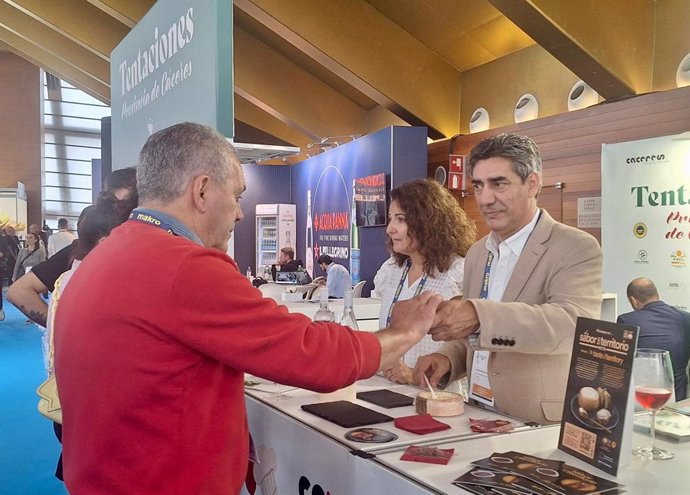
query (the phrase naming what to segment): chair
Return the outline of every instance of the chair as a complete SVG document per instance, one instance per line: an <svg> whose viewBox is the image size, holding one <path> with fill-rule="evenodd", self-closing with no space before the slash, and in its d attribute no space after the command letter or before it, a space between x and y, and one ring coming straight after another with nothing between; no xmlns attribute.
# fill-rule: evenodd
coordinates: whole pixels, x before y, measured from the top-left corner
<svg viewBox="0 0 690 495"><path fill-rule="evenodd" d="M266 283L257 288L261 291L263 297L275 299L279 304L282 300L281 295L284 290L285 290L285 286L283 285L272 283Z"/></svg>
<svg viewBox="0 0 690 495"><path fill-rule="evenodd" d="M325 278L324 276L320 276L315 278L314 278L311 283L316 284L318 284L322 282L325 282Z"/></svg>
<svg viewBox="0 0 690 495"><path fill-rule="evenodd" d="M362 293L363 288L366 282L367 281L363 280L354 285L352 293L354 299L355 298L360 298Z"/></svg>
<svg viewBox="0 0 690 495"><path fill-rule="evenodd" d="M323 286L318 284L313 284L313 285L308 291L305 296L305 300L311 300L318 289L325 286Z"/></svg>

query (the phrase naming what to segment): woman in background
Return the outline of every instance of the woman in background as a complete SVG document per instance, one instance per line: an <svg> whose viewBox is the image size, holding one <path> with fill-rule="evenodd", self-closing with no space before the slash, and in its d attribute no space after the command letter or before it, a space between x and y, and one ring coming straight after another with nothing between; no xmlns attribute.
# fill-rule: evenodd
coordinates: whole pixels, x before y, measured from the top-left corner
<svg viewBox="0 0 690 495"><path fill-rule="evenodd" d="M27 235L27 247L21 249L18 254L13 273L12 280L14 281L28 271L34 266L46 260L46 251L42 246L38 234L29 232Z"/></svg>
<svg viewBox="0 0 690 495"><path fill-rule="evenodd" d="M392 190L388 216L386 244L391 256L381 267L375 277L376 290L381 299L379 327L386 328L390 321L393 305L398 301L409 299L425 291L435 292L447 299L461 295L465 254L476 238L476 228L452 194L435 181L427 179L417 179ZM385 376L390 380L401 383L412 383L412 370L419 356L435 352L442 342L434 342L428 334L407 353L397 367L384 371Z"/></svg>
<svg viewBox="0 0 690 495"><path fill-rule="evenodd" d="M78 241L73 252L73 259L70 269L63 273L56 281L48 308L47 325L47 331L45 337L44 350L48 376L54 377L54 354L53 346L54 332L53 323L55 314L60 298L71 278L78 268L82 260L102 241L110 234L111 230L126 221L133 206L118 200L116 196L108 192L104 192L99 195L97 203L86 207L82 212L78 221ZM55 476L62 481L62 455L60 455L56 469ZM61 441L62 425L54 420L54 429L56 437Z"/></svg>

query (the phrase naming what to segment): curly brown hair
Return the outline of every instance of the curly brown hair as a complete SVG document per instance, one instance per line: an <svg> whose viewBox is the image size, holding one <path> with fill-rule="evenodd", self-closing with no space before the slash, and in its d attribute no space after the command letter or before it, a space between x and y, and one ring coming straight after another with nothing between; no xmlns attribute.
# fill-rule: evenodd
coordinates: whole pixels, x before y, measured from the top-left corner
<svg viewBox="0 0 690 495"><path fill-rule="evenodd" d="M449 269L455 256L465 256L470 246L475 242L477 233L475 225L449 191L433 180L427 179L418 179L406 183L390 191L391 202L396 201L405 214L409 237L417 240L420 246L419 251L425 257L424 270L433 276L437 270L441 274ZM410 256L393 252L390 237L386 235L386 246L400 267Z"/></svg>

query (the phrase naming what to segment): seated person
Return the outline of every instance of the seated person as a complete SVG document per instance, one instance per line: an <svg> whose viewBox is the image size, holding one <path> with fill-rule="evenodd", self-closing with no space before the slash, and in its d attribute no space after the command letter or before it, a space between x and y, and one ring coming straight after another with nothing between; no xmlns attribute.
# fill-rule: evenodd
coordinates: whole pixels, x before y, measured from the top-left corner
<svg viewBox="0 0 690 495"><path fill-rule="evenodd" d="M634 311L617 316L617 322L640 327L637 348L650 348L661 349L669 351L674 374L675 392L675 400L685 399L687 395L688 382L686 370L690 359L690 314L667 304L661 300L655 284L647 278L636 278L630 282L627 288L627 298Z"/></svg>
<svg viewBox="0 0 690 495"><path fill-rule="evenodd" d="M302 261L294 259L295 255L293 247L286 246L286 247L281 248L277 262L278 268L275 263L271 267L271 271L273 280L277 280L275 274L277 270L285 272L294 272L299 270L299 268L304 266Z"/></svg>
<svg viewBox="0 0 690 495"><path fill-rule="evenodd" d="M343 298L347 287L352 287L351 277L348 271L344 266L334 262L332 258L328 255L321 255L318 259L318 264L326 273L326 284L328 291L329 298Z"/></svg>

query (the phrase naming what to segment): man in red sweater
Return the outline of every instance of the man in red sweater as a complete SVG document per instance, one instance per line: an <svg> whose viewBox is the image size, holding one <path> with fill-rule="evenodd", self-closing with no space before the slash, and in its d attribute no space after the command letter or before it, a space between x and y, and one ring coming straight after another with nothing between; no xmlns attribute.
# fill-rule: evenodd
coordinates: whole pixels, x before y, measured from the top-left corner
<svg viewBox="0 0 690 495"><path fill-rule="evenodd" d="M225 138L211 128L186 122L153 134L142 148L137 174L140 207L84 260L61 299L54 326L56 375L62 404L65 484L71 494L238 494L246 472L249 448L243 385L245 371L270 380L323 392L333 391L390 366L428 331L441 297L427 294L397 305L390 328L374 333L356 332L332 323L313 323L303 315L291 314L255 289L225 253L231 230L243 216L239 202L246 186L239 160Z"/></svg>

